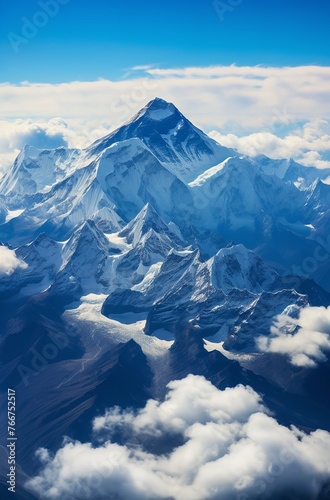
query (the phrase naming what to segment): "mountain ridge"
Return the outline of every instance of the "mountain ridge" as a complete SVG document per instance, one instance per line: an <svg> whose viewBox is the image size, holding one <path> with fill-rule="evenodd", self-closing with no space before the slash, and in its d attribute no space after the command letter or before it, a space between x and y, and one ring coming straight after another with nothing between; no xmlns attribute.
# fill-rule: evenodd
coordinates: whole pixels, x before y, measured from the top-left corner
<svg viewBox="0 0 330 500"><path fill-rule="evenodd" d="M83 150L59 149L42 151L27 147L16 160L12 169L0 181L0 259L9 255L13 263L0 277L0 303L3 324L0 340L2 382L19 393L19 425L22 467L33 475L40 466L30 453L40 446L53 451L62 444L62 436L89 441L95 439L89 424L108 407L143 408L150 398L165 397L168 383L192 373L203 376L222 389L246 383L264 397L270 410L282 424L298 426L303 429L329 428L329 355L323 352L317 367L293 366L289 353L260 351L259 337L271 345L274 335L274 322L279 315L293 325L293 330L280 331L286 341L299 328L298 319L308 307L320 307L324 314L330 303L330 252L328 242L330 186L306 174L306 183L296 183L296 173L301 169L288 160L280 162L243 156L216 143L193 125L171 104L156 98L122 127ZM1 403L6 404L7 392L0 392ZM7 431L0 426L0 434L4 439ZM39 439L31 439L36 431Z"/></svg>

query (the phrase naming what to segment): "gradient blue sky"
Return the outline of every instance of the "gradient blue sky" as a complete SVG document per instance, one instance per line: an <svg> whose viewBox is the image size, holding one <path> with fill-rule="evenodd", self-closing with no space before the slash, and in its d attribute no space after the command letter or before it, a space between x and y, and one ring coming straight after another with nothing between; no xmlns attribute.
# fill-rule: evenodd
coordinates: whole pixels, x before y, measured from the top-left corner
<svg viewBox="0 0 330 500"><path fill-rule="evenodd" d="M46 26L39 28L37 34L26 44L21 44L16 54L8 39L8 33L21 34L24 16L31 20L36 12L40 11L40 0L13 0L0 3L0 81L15 83L23 81L56 83L77 80L85 81L103 78L116 80L124 77L130 67L138 65L156 64L162 67L177 67L237 64L242 65L270 65L275 66L316 64L330 66L329 37L330 5L329 0L304 1L300 0L244 0L220 20L211 0L149 1L124 0L103 1L69 0L66 5L61 5L58 14L49 20Z"/></svg>

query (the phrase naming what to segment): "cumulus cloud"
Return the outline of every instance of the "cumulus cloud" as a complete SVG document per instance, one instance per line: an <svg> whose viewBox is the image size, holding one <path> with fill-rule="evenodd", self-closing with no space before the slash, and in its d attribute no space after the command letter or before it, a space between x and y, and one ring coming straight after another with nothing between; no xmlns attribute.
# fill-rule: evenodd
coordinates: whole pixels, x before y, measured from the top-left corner
<svg viewBox="0 0 330 500"><path fill-rule="evenodd" d="M25 144L29 144L35 147L43 149L49 149L68 145L66 137L66 125L64 121L58 118L56 118L44 123L38 123L31 120L16 120L13 122L0 121L0 171L4 172L14 159Z"/></svg>
<svg viewBox="0 0 330 500"><path fill-rule="evenodd" d="M10 276L16 269L26 269L28 265L17 257L14 251L5 246L0 246L0 277Z"/></svg>
<svg viewBox="0 0 330 500"><path fill-rule="evenodd" d="M144 409L134 412L126 410L112 410L94 421L94 431L101 437L98 446L87 443L65 441L62 448L53 456L45 448L37 452L43 464L41 472L28 482L28 487L41 498L57 499L92 498L119 498L123 500L170 499L202 500L264 498L283 498L286 493L295 498L305 498L316 499L322 489L328 487L330 478L330 433L320 430L307 434L293 427L290 429L281 425L265 411L258 395L249 387L239 386L220 391L202 377L189 375L185 380L170 382L165 402L150 400ZM155 449L160 439L170 443L173 435L181 435L180 445L174 445L170 451L157 453ZM134 444L128 442L119 444L114 442L113 436L118 426L136 440ZM152 450L144 438L148 435L153 437Z"/></svg>
<svg viewBox="0 0 330 500"><path fill-rule="evenodd" d="M13 162L20 150L27 144L42 149L50 149L62 146L75 147L83 147L87 146L97 139L109 133L110 128L108 124L91 122L87 123L83 121L79 122L72 121L68 122L61 118L54 118L45 122L41 121L35 122L29 119L25 120L16 120L11 122L0 120L0 172L4 173Z"/></svg>
<svg viewBox="0 0 330 500"><path fill-rule="evenodd" d="M250 156L256 156L260 154L264 154L271 158L293 158L297 161L306 166L314 166L318 168L330 168L330 123L325 120L315 120L305 124L301 129L295 130L281 137L270 131L259 132L240 137L234 134L223 134L217 131L212 131L209 135L223 145L229 147L234 148L243 154Z"/></svg>
<svg viewBox="0 0 330 500"><path fill-rule="evenodd" d="M183 433L187 427L192 425L196 422L203 423L210 421L217 421L220 417L223 422L235 420L244 421L252 412L262 408L259 397L252 389L241 386L237 386L234 390L229 388L223 391L216 391L214 386L201 377L190 376L180 381L173 381L168 384L169 392L164 402L160 403L154 400L150 400L144 409L140 411L138 415L126 412L123 419L116 408L102 417L96 418L94 422L94 430L98 431L105 429L112 431L114 427L120 423L125 425L130 424L136 433L144 433L152 435L160 434L164 431L176 433Z"/></svg>
<svg viewBox="0 0 330 500"><path fill-rule="evenodd" d="M325 353L330 350L330 305L328 308L322 307L308 307L301 310L297 320L286 315L281 315L277 316L274 324L271 328L271 337L262 336L257 339L257 344L260 351L276 353L287 355L293 365L304 367L315 367L319 363L327 360Z"/></svg>

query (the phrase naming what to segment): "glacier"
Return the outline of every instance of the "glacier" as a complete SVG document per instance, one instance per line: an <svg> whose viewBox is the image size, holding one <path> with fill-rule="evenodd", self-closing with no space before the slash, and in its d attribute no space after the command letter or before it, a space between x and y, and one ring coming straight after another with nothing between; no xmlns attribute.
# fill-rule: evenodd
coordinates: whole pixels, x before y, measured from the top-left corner
<svg viewBox="0 0 330 500"><path fill-rule="evenodd" d="M202 375L220 388L246 384L264 395L266 404L281 423L311 429L330 429L329 387L330 363L328 358L313 369L293 366L284 354L259 352L256 338L269 335L276 315L286 315L295 320L306 306L328 307L330 303L330 246L328 242L330 186L322 181L322 172L287 159L272 160L264 156L250 158L219 144L196 127L172 104L157 97L120 128L83 149L40 150L28 145L24 147L11 168L0 181L0 243L15 251L16 256L26 264L7 275L0 275L0 299L2 330L0 341L2 386L15 385L21 393L20 411L21 465L28 475L36 472L37 461L30 456L40 446L56 450L64 434L76 439L85 439L89 432L88 422L110 406L142 408L149 397L164 397L168 382L191 374ZM42 397L42 405L28 404ZM0 393L2 403L6 393Z"/></svg>

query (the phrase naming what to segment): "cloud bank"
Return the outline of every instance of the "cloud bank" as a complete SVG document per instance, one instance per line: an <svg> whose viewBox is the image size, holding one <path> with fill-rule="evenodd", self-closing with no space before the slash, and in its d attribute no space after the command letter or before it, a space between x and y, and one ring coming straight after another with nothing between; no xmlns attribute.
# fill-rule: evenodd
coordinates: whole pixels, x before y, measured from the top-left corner
<svg viewBox="0 0 330 500"><path fill-rule="evenodd" d="M294 319L286 315L281 315L277 316L275 323L271 328L271 337L262 336L257 339L257 345L260 351L287 355L293 365L303 367L315 367L320 362L326 361L326 352L330 351L330 305L328 308L324 307L308 307L301 310L298 319Z"/></svg>
<svg viewBox="0 0 330 500"><path fill-rule="evenodd" d="M6 276L10 276L15 270L20 268L25 269L28 267L26 263L18 259L14 251L5 246L0 246L0 279Z"/></svg>
<svg viewBox="0 0 330 500"><path fill-rule="evenodd" d="M236 149L244 155L255 156L262 154L274 159L281 158L293 158L300 163L306 166L314 166L318 168L330 168L330 128L330 123L325 120L315 120L305 124L302 128L291 132L283 137L277 136L271 131L261 132L255 133L240 137L234 134L223 134L213 130L209 135L223 145L232 148ZM322 158L328 158L327 160Z"/></svg>
<svg viewBox="0 0 330 500"><path fill-rule="evenodd" d="M212 131L220 132L218 138L229 145L234 145L243 152L251 151L280 157L291 156L307 165L327 166L330 159L329 136L330 98L330 67L312 66L288 67L240 67L234 65L226 66L174 69L162 69L146 66L133 68L123 81L100 80L89 82L73 82L58 84L22 82L19 86L7 83L0 84L0 93L3 121L0 125L0 137L4 131L5 139L0 144L0 170L6 170L13 157L13 148L21 148L20 144L28 139L35 146L35 140L44 143L50 147L54 144L67 144L71 147L85 146L117 127L132 116L147 102L157 95L174 103L195 123L207 132Z"/></svg>
<svg viewBox="0 0 330 500"><path fill-rule="evenodd" d="M53 457L45 448L38 452L43 468L39 475L29 481L28 487L41 498L60 499L91 498L97 499L106 498L129 500L164 499L216 500L220 498L240 500L259 498L284 498L287 493L293 498L316 499L320 493L330 486L330 433L320 430L307 434L295 428L285 428L269 415L263 406L258 395L249 387L239 386L220 391L202 377L190 375L183 380L170 382L165 402L150 400L143 410L135 412L115 408L94 421L94 430L99 440L98 444L65 441L63 446ZM181 443L168 452L156 453L155 446L160 442L170 442L173 436L181 436ZM128 436L126 443L118 444L112 441L117 429ZM152 439L152 450L148 443L148 437Z"/></svg>
<svg viewBox="0 0 330 500"><path fill-rule="evenodd" d="M19 117L23 119L35 117L48 119L58 116L65 118L111 120L113 124L120 123L139 110L142 104L157 95L175 103L198 124L208 129L235 123L247 130L302 120L329 119L330 115L329 85L330 79L330 67L312 66L286 67L241 67L227 66L173 69L146 68L143 76L134 71L124 80L119 81L101 80L89 82L73 82L58 84L34 83L24 82L20 85L4 84L0 85L0 97L3 103L2 114L6 119Z"/></svg>

